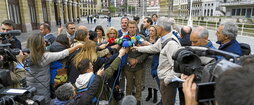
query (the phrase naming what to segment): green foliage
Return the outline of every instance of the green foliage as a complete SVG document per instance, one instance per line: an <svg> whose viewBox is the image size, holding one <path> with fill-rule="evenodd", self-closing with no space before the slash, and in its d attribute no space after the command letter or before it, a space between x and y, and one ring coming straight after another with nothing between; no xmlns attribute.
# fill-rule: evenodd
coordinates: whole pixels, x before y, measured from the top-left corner
<svg viewBox="0 0 254 105"><path fill-rule="evenodd" d="M116 8L111 4L108 8L110 12L111 13L115 13L116 12Z"/></svg>
<svg viewBox="0 0 254 105"><path fill-rule="evenodd" d="M135 7L133 6L128 6L128 11L134 11L135 9Z"/></svg>

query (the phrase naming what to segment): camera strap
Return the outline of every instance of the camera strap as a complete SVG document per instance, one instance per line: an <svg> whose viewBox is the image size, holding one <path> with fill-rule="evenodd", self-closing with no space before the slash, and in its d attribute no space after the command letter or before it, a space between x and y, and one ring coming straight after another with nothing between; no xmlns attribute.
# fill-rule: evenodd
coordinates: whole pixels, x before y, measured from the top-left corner
<svg viewBox="0 0 254 105"><path fill-rule="evenodd" d="M177 39L172 38L168 38L167 40L162 43L162 48L160 49L162 49L166 46L168 42L172 40L176 42L177 43L179 43L175 40Z"/></svg>

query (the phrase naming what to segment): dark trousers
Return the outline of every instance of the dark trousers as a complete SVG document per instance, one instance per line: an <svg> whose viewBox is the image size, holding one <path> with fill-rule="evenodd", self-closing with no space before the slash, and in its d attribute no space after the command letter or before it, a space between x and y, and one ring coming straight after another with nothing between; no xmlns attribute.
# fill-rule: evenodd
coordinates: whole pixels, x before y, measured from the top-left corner
<svg viewBox="0 0 254 105"><path fill-rule="evenodd" d="M136 87L136 92L135 96L137 100L137 101L141 101L141 92L142 94L141 87L142 89L141 84L143 76L143 71L145 71L141 69L141 70L132 71L126 70L124 70L125 75L127 80L126 93L126 95L132 95L132 89L135 85ZM134 78L136 79L133 79Z"/></svg>
<svg viewBox="0 0 254 105"><path fill-rule="evenodd" d="M180 104L181 105L185 105L184 93L183 92L182 87L178 87L179 96Z"/></svg>
<svg viewBox="0 0 254 105"><path fill-rule="evenodd" d="M165 105L174 105L175 101L176 94L178 85L178 83L171 83L166 86L165 85L164 80L160 80L160 89L162 100L162 104Z"/></svg>

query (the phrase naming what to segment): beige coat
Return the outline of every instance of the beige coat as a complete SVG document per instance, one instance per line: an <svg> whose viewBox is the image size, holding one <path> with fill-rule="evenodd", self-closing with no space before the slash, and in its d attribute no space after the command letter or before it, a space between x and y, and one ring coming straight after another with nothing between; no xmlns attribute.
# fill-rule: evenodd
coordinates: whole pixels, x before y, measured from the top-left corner
<svg viewBox="0 0 254 105"><path fill-rule="evenodd" d="M173 34L169 33L163 37L166 37L163 41L162 38L160 38L155 42L157 43L147 46L138 47L138 49L136 49L140 52L153 53L160 53L159 60L159 65L157 71L158 69L158 75L159 79L164 81L164 79L172 78L174 75L179 76L180 76L180 74L173 71L173 64L174 62L172 58L173 53L177 51L181 46L179 41ZM177 41L172 40L167 43L163 49L162 48L162 43L168 39L169 38L173 38Z"/></svg>

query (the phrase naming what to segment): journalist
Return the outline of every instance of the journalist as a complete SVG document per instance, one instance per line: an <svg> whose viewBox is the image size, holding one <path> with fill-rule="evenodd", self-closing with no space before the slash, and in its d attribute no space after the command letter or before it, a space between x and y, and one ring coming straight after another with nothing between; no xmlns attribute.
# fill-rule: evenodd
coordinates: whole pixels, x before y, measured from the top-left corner
<svg viewBox="0 0 254 105"><path fill-rule="evenodd" d="M209 33L207 29L201 26L200 26L196 28L191 32L190 37L190 39L192 46L197 46L211 48L215 49L215 48L212 43L208 38L209 37Z"/></svg>
<svg viewBox="0 0 254 105"><path fill-rule="evenodd" d="M21 50L17 55L13 55L17 57L16 58L11 60L10 58L12 58L9 54L5 53L4 53L0 55L1 69L6 69L10 70L10 79L12 80L7 83L9 84L1 84L5 86L4 88L21 88L22 86L21 87L22 82L20 82L24 79L26 70L25 72L23 61L27 58L27 53L22 54L24 53ZM3 38L3 36L1 36L2 38L1 40L3 45L4 44L10 43L10 49L7 50L13 50L16 48L21 49L21 44L19 40L14 36L7 36L7 39ZM0 32L7 32L11 31L15 29L15 24L13 21L9 20L6 20L2 22ZM7 63L2 63L2 62L6 62Z"/></svg>
<svg viewBox="0 0 254 105"><path fill-rule="evenodd" d="M74 105L75 100L74 99L74 98L76 94L76 90L74 86L70 83L66 83L57 88L55 92L56 98L52 100L50 105Z"/></svg>
<svg viewBox="0 0 254 105"><path fill-rule="evenodd" d="M148 46L137 47L133 47L133 49L135 49L139 52L152 53L152 54L156 53L160 53L159 58L159 65L157 71L158 69L158 76L160 80L160 89L162 97L162 101L163 105L174 105L175 101L176 94L176 90L178 86L178 84L174 83L170 83L171 79L175 77L173 76L180 76L180 74L174 72L173 69L173 62L174 64L172 57L173 53L178 50L181 46L179 40L170 32L172 31L171 26L172 23L168 21L168 18L159 18L157 25L155 26L159 36L161 37L153 44Z"/></svg>
<svg viewBox="0 0 254 105"><path fill-rule="evenodd" d="M77 96L77 91L76 93L77 89L70 83L66 83L58 87L55 92L56 98L52 100L51 101L50 105L87 105L91 102L90 101L93 97L94 96L89 93L94 92L96 92L98 90L101 83L101 78L99 78L92 83L91 88L87 88L89 89L82 95L78 97Z"/></svg>
<svg viewBox="0 0 254 105"><path fill-rule="evenodd" d="M4 44L8 42L11 44L10 48L13 48L11 49L16 48L22 49L21 42L14 36L8 36L8 39L2 40L3 45ZM7 32L15 29L16 24L11 20L4 20L1 25L0 33L1 32Z"/></svg>
<svg viewBox="0 0 254 105"><path fill-rule="evenodd" d="M30 69L26 72L26 76L27 84L31 86L36 87L37 91L35 94L38 95L44 96L47 104L49 104L50 100L50 63L57 60L62 59L66 57L77 49L82 47L83 45L84 44L80 44L74 47L69 48L59 52L46 52L45 49L46 48L45 41L42 34L37 34L35 35L31 35L28 40L27 42L27 46L30 50L30 63L29 65Z"/></svg>
<svg viewBox="0 0 254 105"><path fill-rule="evenodd" d="M253 63L254 63L253 56L246 56L248 57L241 58L241 63L242 67L235 67L228 70L223 73L216 79L215 92L215 97L216 105L254 105L253 95L252 93L254 92L253 87L254 78ZM196 98L197 85L193 80L195 76L194 74L193 74L189 76L183 75L182 74L181 78L186 80L183 84L183 90L185 97L185 105L198 105L198 101L197 103Z"/></svg>
<svg viewBox="0 0 254 105"><path fill-rule="evenodd" d="M23 62L28 56L28 54L24 52L20 51L20 52L17 56L16 54L16 58L17 62L10 62L8 66L9 66L11 71L10 70L11 82L12 84L6 88L21 88L23 83L22 82L23 79L25 78L26 72L24 68L24 66ZM13 66L16 67L12 69L11 67Z"/></svg>
<svg viewBox="0 0 254 105"><path fill-rule="evenodd" d="M242 51L240 45L236 39L238 32L238 28L236 24L232 22L226 22L221 24L220 24L217 30L216 34L217 38L217 42L216 43L220 44L219 48L217 49L222 50L228 52L230 52L236 54L240 56L242 56Z"/></svg>
<svg viewBox="0 0 254 105"><path fill-rule="evenodd" d="M189 26L183 26L181 29L180 37L179 40L182 46L191 46L190 35L192 31L192 28Z"/></svg>

